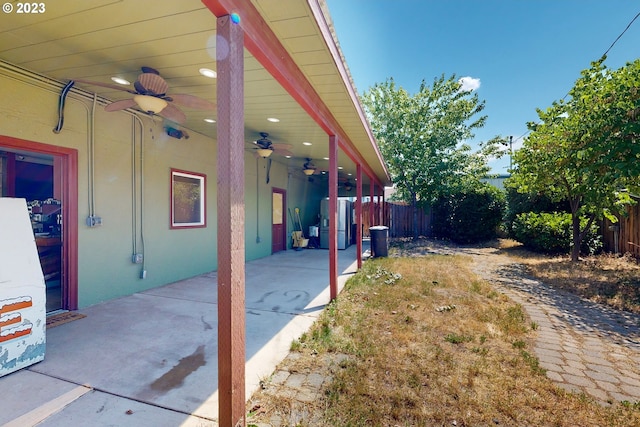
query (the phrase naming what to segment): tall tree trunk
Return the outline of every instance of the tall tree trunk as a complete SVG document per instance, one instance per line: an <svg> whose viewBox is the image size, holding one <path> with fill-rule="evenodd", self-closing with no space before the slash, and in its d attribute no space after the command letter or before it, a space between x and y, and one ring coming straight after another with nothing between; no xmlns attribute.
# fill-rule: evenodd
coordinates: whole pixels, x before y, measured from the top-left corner
<svg viewBox="0 0 640 427"><path fill-rule="evenodd" d="M579 212L581 204L581 197L577 196L569 197L569 202L571 210L572 222L572 236L573 246L571 252L571 261L576 263L579 259L581 241L582 237L580 231L580 217Z"/></svg>
<svg viewBox="0 0 640 427"><path fill-rule="evenodd" d="M577 262L579 259L581 243L582 238L580 230L580 218L577 212L572 212L572 228L573 246L571 252L571 262Z"/></svg>
<svg viewBox="0 0 640 427"><path fill-rule="evenodd" d="M411 203L412 211L413 215L412 228L413 239L416 240L418 239L418 211L417 194L413 192L411 194Z"/></svg>

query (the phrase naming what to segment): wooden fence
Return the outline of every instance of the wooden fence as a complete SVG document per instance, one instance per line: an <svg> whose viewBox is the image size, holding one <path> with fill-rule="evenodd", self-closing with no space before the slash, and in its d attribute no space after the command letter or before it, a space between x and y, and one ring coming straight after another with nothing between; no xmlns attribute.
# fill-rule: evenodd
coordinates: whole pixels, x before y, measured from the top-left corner
<svg viewBox="0 0 640 427"><path fill-rule="evenodd" d="M411 207L405 203L389 202L384 203L384 208L381 208L380 203L373 202L374 220L371 222L370 213L370 201L362 204L363 212L363 237L369 237L369 227L376 225L384 225L389 227L389 237L393 238L400 237L411 237L413 234L413 211ZM431 210L418 210L418 234L424 236L431 236ZM378 219L382 216L382 222Z"/></svg>
<svg viewBox="0 0 640 427"><path fill-rule="evenodd" d="M602 231L604 247L605 251L622 254L629 253L636 258L640 258L640 204L627 207L627 216L618 216L619 220L617 224L613 224L609 221L605 219L602 226Z"/></svg>

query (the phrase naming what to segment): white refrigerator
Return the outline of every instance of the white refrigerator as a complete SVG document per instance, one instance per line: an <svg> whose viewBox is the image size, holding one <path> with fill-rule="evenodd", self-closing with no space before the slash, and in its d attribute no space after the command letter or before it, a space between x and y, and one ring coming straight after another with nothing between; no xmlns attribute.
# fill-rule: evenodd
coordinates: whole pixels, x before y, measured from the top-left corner
<svg viewBox="0 0 640 427"><path fill-rule="evenodd" d="M25 199L7 198L0 198L0 373L0 377L31 365L44 359L45 351L46 311L46 289L30 218Z"/></svg>

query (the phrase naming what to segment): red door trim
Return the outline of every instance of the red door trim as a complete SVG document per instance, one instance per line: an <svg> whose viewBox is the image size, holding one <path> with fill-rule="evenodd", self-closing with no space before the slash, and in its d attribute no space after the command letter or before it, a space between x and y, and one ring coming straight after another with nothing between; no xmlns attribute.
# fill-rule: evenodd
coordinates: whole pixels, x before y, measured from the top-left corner
<svg viewBox="0 0 640 427"><path fill-rule="evenodd" d="M63 297L63 308L70 310L77 310L78 306L78 185L78 152L74 149L50 145L21 139L8 136L0 135L0 145L9 148L29 151L57 156L57 161L62 167L60 178L62 179L61 198L65 214L63 216L63 259L62 274L66 279L66 285Z"/></svg>

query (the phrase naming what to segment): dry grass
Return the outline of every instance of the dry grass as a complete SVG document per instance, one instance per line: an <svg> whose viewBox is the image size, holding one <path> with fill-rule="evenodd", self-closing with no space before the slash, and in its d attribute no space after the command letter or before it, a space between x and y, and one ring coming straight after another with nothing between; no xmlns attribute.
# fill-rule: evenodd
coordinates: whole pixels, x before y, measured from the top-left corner
<svg viewBox="0 0 640 427"><path fill-rule="evenodd" d="M425 257L394 257L367 261L362 270L350 279L345 289L307 333L293 344L297 357L287 362L289 370L302 372L313 370L333 377L320 400L300 406L293 396L261 396L262 411L273 414L275 408L289 422L280 425L315 426L471 426L482 425L617 426L640 425L640 412L636 405L604 407L585 396L568 394L548 380L532 353L531 342L535 333L521 306L513 303L471 272L469 258L449 255L436 255ZM348 355L340 364L322 364L325 355ZM250 425L261 420L260 416L249 419Z"/></svg>
<svg viewBox="0 0 640 427"><path fill-rule="evenodd" d="M503 253L511 257L515 261L525 266L527 274L555 287L560 288L597 303L604 304L616 309L640 314L640 265L632 256L619 256L607 254L581 258L577 263L571 261L568 256L546 256L529 252L516 242L509 240L502 240L496 243Z"/></svg>

